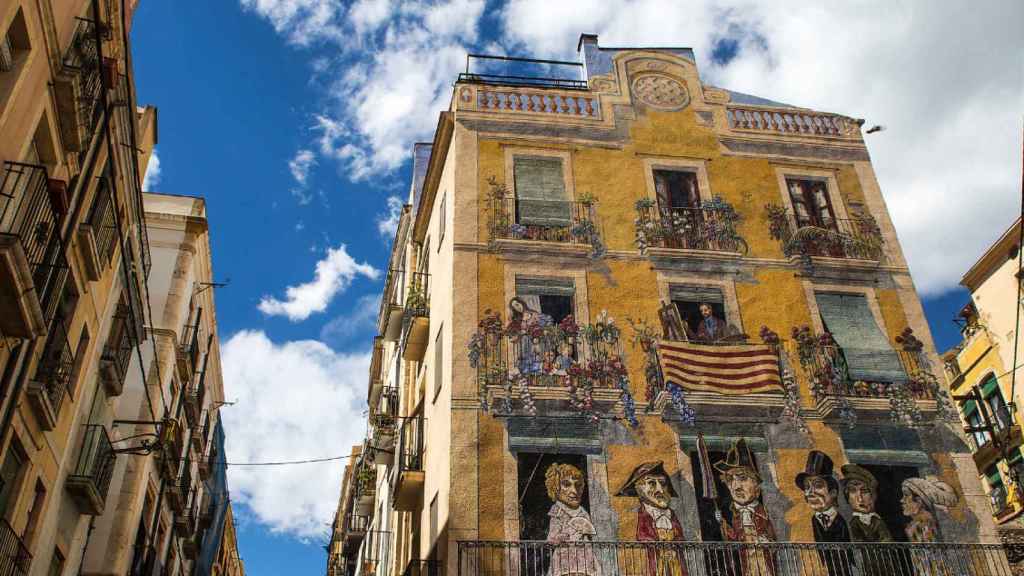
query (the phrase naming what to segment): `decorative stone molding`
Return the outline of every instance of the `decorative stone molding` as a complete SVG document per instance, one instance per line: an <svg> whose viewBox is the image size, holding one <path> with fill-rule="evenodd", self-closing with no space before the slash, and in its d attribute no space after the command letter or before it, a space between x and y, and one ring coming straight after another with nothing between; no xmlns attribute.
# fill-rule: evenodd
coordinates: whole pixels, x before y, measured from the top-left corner
<svg viewBox="0 0 1024 576"><path fill-rule="evenodd" d="M682 109L689 104L690 98L686 87L679 81L671 77L659 74L645 74L634 79L631 88L634 95L640 102L652 108L667 111L674 111Z"/></svg>

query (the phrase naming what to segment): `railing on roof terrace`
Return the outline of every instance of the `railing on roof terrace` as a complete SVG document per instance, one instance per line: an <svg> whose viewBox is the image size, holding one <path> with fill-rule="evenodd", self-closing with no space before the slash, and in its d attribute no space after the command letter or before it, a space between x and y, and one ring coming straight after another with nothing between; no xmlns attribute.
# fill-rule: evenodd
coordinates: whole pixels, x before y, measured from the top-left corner
<svg viewBox="0 0 1024 576"><path fill-rule="evenodd" d="M477 54L467 54L466 70L458 76L458 81L482 84L588 90L587 80L582 79L583 65L578 62L536 59L506 56ZM572 68L574 77L571 78L552 73L554 70ZM478 70L471 70L476 63Z"/></svg>

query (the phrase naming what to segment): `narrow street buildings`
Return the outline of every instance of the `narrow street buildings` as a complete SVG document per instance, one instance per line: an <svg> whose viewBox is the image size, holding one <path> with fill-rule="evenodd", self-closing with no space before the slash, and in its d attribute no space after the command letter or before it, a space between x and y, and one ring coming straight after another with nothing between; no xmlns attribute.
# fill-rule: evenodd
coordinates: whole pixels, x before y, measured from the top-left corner
<svg viewBox="0 0 1024 576"><path fill-rule="evenodd" d="M578 64L470 58L471 67L457 78L450 107L440 115L433 141L415 146L413 182L391 253L368 382L368 434L348 472L332 540L334 574L560 575L565 574L1002 574L1007 570L984 490L941 375L941 366L856 119L788 105L702 83L689 48L608 49L584 34Z"/></svg>

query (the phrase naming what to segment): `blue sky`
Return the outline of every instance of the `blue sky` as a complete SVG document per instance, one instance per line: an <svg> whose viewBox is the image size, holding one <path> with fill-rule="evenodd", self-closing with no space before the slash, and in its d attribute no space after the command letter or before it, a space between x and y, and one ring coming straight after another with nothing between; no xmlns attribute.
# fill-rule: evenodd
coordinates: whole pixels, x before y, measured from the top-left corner
<svg viewBox="0 0 1024 576"><path fill-rule="evenodd" d="M771 12L737 3L611 0L588 3L445 1L427 6L383 0L223 0L198 2L142 1L132 31L138 101L159 107L159 175L151 174L152 190L207 198L216 278L231 283L217 292L217 313L224 357L226 396L239 404L224 410L229 460L261 461L340 455L361 438L369 344L386 257L389 207L408 190L408 154L414 141L428 140L467 50L573 59L579 32L599 33L603 45L693 46L706 82L785 102L847 113L887 127L868 140L878 177L919 287L940 351L957 341L952 317L967 297L954 288L961 272L1013 219L1019 182L1019 111L1022 103L1021 40L1012 23L1024 20L1021 3L924 9L925 2L865 7ZM238 517L241 553L251 575L323 574L326 527L335 506L341 465L334 463L287 468L232 469L230 483ZM960 227L960 217L987 225Z"/></svg>

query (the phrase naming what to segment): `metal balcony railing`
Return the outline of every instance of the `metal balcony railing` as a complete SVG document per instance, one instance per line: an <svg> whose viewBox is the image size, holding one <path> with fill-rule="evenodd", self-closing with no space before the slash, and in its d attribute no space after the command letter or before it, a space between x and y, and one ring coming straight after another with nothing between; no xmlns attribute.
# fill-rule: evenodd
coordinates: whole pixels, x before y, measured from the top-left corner
<svg viewBox="0 0 1024 576"><path fill-rule="evenodd" d="M76 129L84 135L79 158L83 160L88 151L88 143L97 126L103 108L100 52L98 44L95 23L91 20L79 18L76 22L76 26L74 34L63 59L63 73L70 77L73 84Z"/></svg>
<svg viewBox="0 0 1024 576"><path fill-rule="evenodd" d="M394 386L388 386L383 389L381 396L380 405L377 411L377 414L385 416L397 417L399 406L399 399L398 388Z"/></svg>
<svg viewBox="0 0 1024 576"><path fill-rule="evenodd" d="M404 471L423 471L423 460L425 425L425 421L422 415L400 419L401 423L400 428L396 456L398 467L398 477Z"/></svg>
<svg viewBox="0 0 1024 576"><path fill-rule="evenodd" d="M77 463L67 480L68 487L79 496L80 502L86 503L86 510L93 515L102 515L116 459L114 450L105 426L97 424L87 425Z"/></svg>
<svg viewBox="0 0 1024 576"><path fill-rule="evenodd" d="M387 576L390 567L391 535L391 531L371 530L366 532L360 545L357 557L357 567L356 576Z"/></svg>
<svg viewBox="0 0 1024 576"><path fill-rule="evenodd" d="M792 214L775 205L769 205L767 211L770 233L773 238L782 242L784 255L788 256L842 258L879 261L883 254L884 241L880 229L874 219L869 217L849 219L832 219L820 226L814 225L799 225Z"/></svg>
<svg viewBox="0 0 1024 576"><path fill-rule="evenodd" d="M63 319L58 317L53 322L45 344L43 354L39 362L34 380L43 386L43 390L51 408L54 419L58 418L65 398L70 393L69 388L74 370L75 359Z"/></svg>
<svg viewBox="0 0 1024 576"><path fill-rule="evenodd" d="M127 304L122 300L119 304L106 342L105 342L101 358L101 375L108 390L119 394L123 386L131 360L133 352L137 344L133 339L130 314Z"/></svg>
<svg viewBox="0 0 1024 576"><path fill-rule="evenodd" d="M1009 576L1011 571L1001 545L949 543L929 544L885 543L785 543L757 544L714 542L581 542L558 544L536 541L459 541L458 546L458 576L548 576L554 574L613 574L643 576L658 574L698 574L712 576L738 576L752 574L787 576L819 576L865 574L892 576L951 575L964 576Z"/></svg>
<svg viewBox="0 0 1024 576"><path fill-rule="evenodd" d="M467 54L466 67L464 72L460 73L457 81L471 83L493 85L586 90L588 86L586 80L582 79L583 65L579 62L547 60L495 55Z"/></svg>
<svg viewBox="0 0 1024 576"><path fill-rule="evenodd" d="M32 560L32 556L22 540L6 519L0 518L0 576L23 576L27 575Z"/></svg>
<svg viewBox="0 0 1024 576"><path fill-rule="evenodd" d="M148 239L148 230L145 224L145 212L142 200L142 183L138 155L134 152L138 148L134 135L137 130L137 115L131 80L128 75L121 75L115 80L113 105L114 127L120 153L118 159L125 182L125 198L131 207L133 216L132 229L137 238L137 242L141 251L141 258L143 274L147 279L152 263L151 254Z"/></svg>
<svg viewBox="0 0 1024 576"><path fill-rule="evenodd" d="M60 235L61 222L66 209L57 189L51 195L50 182L46 168L42 166L9 161L4 163L3 179L0 183L0 235L11 235L17 237L28 264L45 325L49 323L56 313L68 272L68 268Z"/></svg>
<svg viewBox="0 0 1024 576"><path fill-rule="evenodd" d="M650 200L640 200L635 207L637 212L636 229L636 243L642 252L651 247L673 249L746 253L748 249L747 242L737 234L736 227L739 217L733 207L723 202L708 202L704 207L686 208L680 207L659 209L656 203Z"/></svg>
<svg viewBox="0 0 1024 576"><path fill-rule="evenodd" d="M844 357L843 348L834 343L831 339L824 340L828 335L818 337L819 341L812 350L805 349L802 354L798 351L797 356L815 384L815 393L819 395L870 398L889 398L892 394L893 382L872 382L856 380L851 377ZM903 386L911 398L918 400L935 400L934 390L913 377L919 373L928 371L923 352L898 350L896 352L908 380Z"/></svg>
<svg viewBox="0 0 1024 576"><path fill-rule="evenodd" d="M202 313L202 307L197 309L194 323L185 326L181 338L181 354L183 354L187 363L189 375L194 375L197 371L200 352L200 333Z"/></svg>
<svg viewBox="0 0 1024 576"><path fill-rule="evenodd" d="M428 273L416 272L404 272L405 276L408 280L405 292L405 298L403 303L406 317L424 317L429 316L429 288L430 276Z"/></svg>
<svg viewBox="0 0 1024 576"><path fill-rule="evenodd" d="M351 535L364 533L366 532L370 522L370 517L366 515L352 514L346 514L345 519L345 529L347 534Z"/></svg>
<svg viewBox="0 0 1024 576"><path fill-rule="evenodd" d="M104 269L109 266L119 241L118 224L115 212L117 208L109 179L109 173L100 179L97 191L97 196L91 208L87 221L92 228L98 258Z"/></svg>
<svg viewBox="0 0 1024 576"><path fill-rule="evenodd" d="M600 239L594 204L590 202L564 201L520 200L513 196L495 196L489 199L489 224L491 240L526 240L572 244L592 245Z"/></svg>

